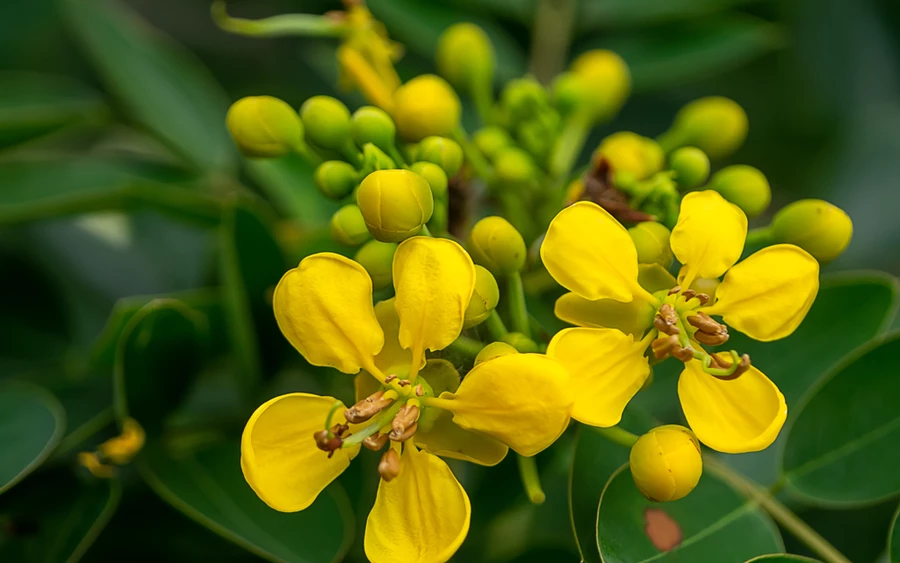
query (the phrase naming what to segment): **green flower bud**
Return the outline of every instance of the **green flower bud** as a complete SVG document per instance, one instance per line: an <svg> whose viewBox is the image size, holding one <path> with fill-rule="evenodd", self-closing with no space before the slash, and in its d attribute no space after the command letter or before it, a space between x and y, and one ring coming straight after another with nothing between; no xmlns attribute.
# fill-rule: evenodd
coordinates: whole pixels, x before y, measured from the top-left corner
<svg viewBox="0 0 900 563"><path fill-rule="evenodd" d="M771 226L773 237L777 242L795 244L810 253L821 263L826 263L838 257L847 247L852 237L853 231L852 221L848 214L841 209L825 201L814 199L805 199L790 204L776 213Z"/></svg>
<svg viewBox="0 0 900 563"><path fill-rule="evenodd" d="M678 425L668 425L655 428L638 439L631 449L629 463L633 478L638 489L648 500L659 502L674 501L685 497L695 488L702 474L702 459L699 441L689 429Z"/></svg>
<svg viewBox="0 0 900 563"><path fill-rule="evenodd" d="M410 170L425 178L429 185L433 196L434 200L442 199L447 195L448 185L448 179L447 175L441 167L431 162L416 162L410 166Z"/></svg>
<svg viewBox="0 0 900 563"><path fill-rule="evenodd" d="M501 341L511 346L520 353L537 353L539 349L536 343L525 335L518 332L510 332L501 337Z"/></svg>
<svg viewBox="0 0 900 563"><path fill-rule="evenodd" d="M544 87L535 78L527 77L509 81L501 94L501 104L514 124L534 117L541 109L549 106L549 96Z"/></svg>
<svg viewBox="0 0 900 563"><path fill-rule="evenodd" d="M394 117L398 131L403 138L409 141L416 142L428 136L449 136L459 126L461 111L459 98L447 82L438 76L427 74L414 78L396 90L394 94Z"/></svg>
<svg viewBox="0 0 900 563"><path fill-rule="evenodd" d="M389 170L397 167L393 159L378 147L371 143L366 143L363 147L363 168L365 172L370 172L380 170Z"/></svg>
<svg viewBox="0 0 900 563"><path fill-rule="evenodd" d="M590 94L582 98L582 103L595 122L600 122L608 120L618 112L631 92L631 77L629 69L624 60L617 54L607 50L591 50L580 55L572 62L571 71L583 81L583 89Z"/></svg>
<svg viewBox="0 0 900 563"><path fill-rule="evenodd" d="M226 125L239 148L244 155L254 157L275 157L282 156L303 145L304 127L299 115L292 107L282 100L269 96L254 96L240 99L230 106L226 118Z"/></svg>
<svg viewBox="0 0 900 563"><path fill-rule="evenodd" d="M672 128L661 137L661 142L669 150L683 146L694 146L702 150L712 159L722 159L734 153L744 142L748 129L747 115L741 106L732 100L722 97L705 97L686 104L677 114Z"/></svg>
<svg viewBox="0 0 900 563"><path fill-rule="evenodd" d="M349 195L357 184L359 179L359 175L352 165L342 161L326 161L319 165L316 169L313 175L314 182L323 194L332 199L339 200Z"/></svg>
<svg viewBox="0 0 900 563"><path fill-rule="evenodd" d="M518 185L526 183L534 179L537 173L536 166L533 159L526 151L514 146L510 146L499 151L494 160L494 170L497 177L501 182L512 185Z"/></svg>
<svg viewBox="0 0 900 563"><path fill-rule="evenodd" d="M506 355L520 353L512 346L504 342L494 342L484 347L476 356L474 364L476 365L489 360Z"/></svg>
<svg viewBox="0 0 900 563"><path fill-rule="evenodd" d="M504 276L520 271L524 265L526 257L526 248L524 240L519 232L504 218L497 216L491 216L482 219L476 223L471 231L467 240L467 246L474 262L485 267L496 276Z"/></svg>
<svg viewBox="0 0 900 563"><path fill-rule="evenodd" d="M317 146L327 149L338 150L346 143L350 132L350 113L344 104L335 98L328 96L314 96L303 103L300 110L300 115L306 127L306 134L308 139Z"/></svg>
<svg viewBox="0 0 900 563"><path fill-rule="evenodd" d="M383 151L390 152L395 143L396 129L394 122L384 110L373 106L364 106L355 111L352 116L350 126L350 132L356 144L361 148L367 143L371 143Z"/></svg>
<svg viewBox="0 0 900 563"><path fill-rule="evenodd" d="M556 77L552 85L552 96L554 104L558 111L564 116L571 115L588 104L589 92L584 78L572 72L563 72Z"/></svg>
<svg viewBox="0 0 900 563"><path fill-rule="evenodd" d="M493 160L500 150L513 145L513 141L509 134L504 129L494 126L489 126L481 129L474 134L473 140L476 146L487 159Z"/></svg>
<svg viewBox="0 0 900 563"><path fill-rule="evenodd" d="M684 147L673 151L669 158L670 167L676 174L675 179L680 189L687 190L695 188L703 184L707 180L710 170L710 162L708 156L701 150L695 147Z"/></svg>
<svg viewBox="0 0 900 563"><path fill-rule="evenodd" d="M350 246L356 246L364 242L371 237L360 209L357 205L350 204L343 207L336 212L332 217L330 224L330 230L333 239L342 244Z"/></svg>
<svg viewBox="0 0 900 563"><path fill-rule="evenodd" d="M496 307L499 301L499 288L495 278L488 270L481 266L477 265L475 267L476 272L475 289L465 312L464 323L464 328L470 328L484 322Z"/></svg>
<svg viewBox="0 0 900 563"><path fill-rule="evenodd" d="M461 167L463 162L463 151L459 144L448 138L436 136L428 136L420 142L418 156L420 160L430 162L438 165L445 171L448 178L455 176Z"/></svg>
<svg viewBox="0 0 900 563"><path fill-rule="evenodd" d="M401 169L374 171L361 182L357 194L357 201L369 231L373 237L383 242L399 242L417 234L433 214L433 197L427 181L421 176L411 171Z"/></svg>
<svg viewBox="0 0 900 563"><path fill-rule="evenodd" d="M627 174L636 181L645 180L663 168L665 157L661 147L654 140L626 131L621 131L613 134L603 139L594 154L593 159L596 165L601 158L607 161L616 175Z"/></svg>
<svg viewBox="0 0 900 563"><path fill-rule="evenodd" d="M392 282L392 264L394 254L398 245L395 243L387 243L372 239L368 241L359 248L354 258L354 260L365 268L372 280L374 289L378 290L390 286Z"/></svg>
<svg viewBox="0 0 900 563"><path fill-rule="evenodd" d="M712 176L707 187L721 194L725 199L741 208L748 216L753 217L763 213L768 207L771 201L771 191L768 181L762 172L750 165L732 165L722 169Z"/></svg>
<svg viewBox="0 0 900 563"><path fill-rule="evenodd" d="M661 224L652 221L640 222L634 227L627 229L634 243L638 254L638 263L643 264L658 264L664 268L668 268L672 264L673 255L669 245L670 230Z"/></svg>
<svg viewBox="0 0 900 563"><path fill-rule="evenodd" d="M462 90L469 90L479 84L492 84L495 67L495 56L493 47L486 33L477 25L470 23L459 23L448 27L439 38L436 53L436 65L439 73L449 81L456 88Z"/></svg>

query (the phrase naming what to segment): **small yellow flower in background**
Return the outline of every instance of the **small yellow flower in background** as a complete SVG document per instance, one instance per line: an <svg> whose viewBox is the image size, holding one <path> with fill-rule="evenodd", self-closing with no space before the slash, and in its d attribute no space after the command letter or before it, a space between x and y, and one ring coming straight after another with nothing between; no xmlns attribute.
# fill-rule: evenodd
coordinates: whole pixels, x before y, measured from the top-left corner
<svg viewBox="0 0 900 563"><path fill-rule="evenodd" d="M78 463L90 471L97 478L111 478L115 476L117 471L115 466L127 464L138 454L145 444L146 436L143 428L135 419L127 418L123 421L120 434L100 444L95 452L80 452L77 457Z"/></svg>
<svg viewBox="0 0 900 563"><path fill-rule="evenodd" d="M557 362L539 354L508 354L477 364L462 381L449 361L425 358L426 350L443 350L459 336L476 281L475 268L469 255L454 241L415 236L399 244L394 255L392 276L396 297L372 306L372 282L362 266L337 254L321 253L306 257L298 267L286 273L275 290L273 304L279 327L291 343L310 363L357 375L357 403L350 408L333 398L297 392L277 397L260 406L247 423L242 439L242 470L248 483L263 501L276 510L291 512L306 509L332 480L342 473L363 445L376 451L391 443L378 466L381 478L375 504L366 522L365 551L373 562L437 562L449 560L467 535L471 509L466 493L439 455L490 466L501 462L509 448L529 457L549 446L567 427L573 398L567 371Z"/></svg>
<svg viewBox="0 0 900 563"><path fill-rule="evenodd" d="M721 452L738 453L762 450L774 441L786 419L787 409L783 394L763 373L750 364L750 357L731 352L729 357L705 351L704 346L718 346L728 341L728 325L759 341L773 341L790 335L804 319L818 292L819 262L798 246L783 244L767 247L735 265L743 251L748 222L743 212L714 191L694 192L683 197L678 222L670 236L671 249L683 266L677 285L669 290L645 289L639 282L637 251L625 228L600 206L582 201L562 210L551 223L541 249L542 259L553 278L572 293L562 296L556 306L557 316L579 327L562 330L551 341L547 354L566 365L578 390L572 417L587 424L605 427L617 424L627 403L641 388L651 371L646 353L649 347L658 360L672 356L686 364L678 383L679 396L688 424L701 442ZM689 289L696 279L716 279L725 274L713 298ZM610 327L625 308L644 324L630 327L629 334ZM720 316L725 324L715 321L712 316Z"/></svg>

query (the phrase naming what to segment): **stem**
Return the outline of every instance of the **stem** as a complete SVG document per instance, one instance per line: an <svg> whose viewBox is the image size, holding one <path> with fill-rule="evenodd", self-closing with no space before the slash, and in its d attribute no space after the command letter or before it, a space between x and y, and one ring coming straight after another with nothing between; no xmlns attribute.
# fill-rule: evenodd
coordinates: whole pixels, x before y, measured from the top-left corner
<svg viewBox="0 0 900 563"><path fill-rule="evenodd" d="M492 122L492 114L494 102L493 86L489 80L479 80L472 85L470 93L474 102L478 114L482 124L486 125Z"/></svg>
<svg viewBox="0 0 900 563"><path fill-rule="evenodd" d="M576 0L539 0L534 15L534 31L532 37L530 70L541 83L548 84L564 67L571 39L572 27L575 17L577 4Z"/></svg>
<svg viewBox="0 0 900 563"><path fill-rule="evenodd" d="M556 184L556 190L564 191L566 182L577 158L581 152L591 127L591 121L584 114L575 114L568 119L560 136L557 140L550 158L550 174Z"/></svg>
<svg viewBox="0 0 900 563"><path fill-rule="evenodd" d="M315 168L316 167L323 162L323 158L316 153L304 142L300 142L293 147L293 151L306 161L311 166Z"/></svg>
<svg viewBox="0 0 900 563"><path fill-rule="evenodd" d="M606 428L594 428L595 431L605 438L614 443L630 449L638 439L638 436L617 426Z"/></svg>
<svg viewBox="0 0 900 563"><path fill-rule="evenodd" d="M420 231L418 236L420 236L433 237L432 233L431 233L426 224L423 224Z"/></svg>
<svg viewBox="0 0 900 563"><path fill-rule="evenodd" d="M460 336L455 341L450 344L447 348L464 356L473 360L485 345L482 342L465 336Z"/></svg>
<svg viewBox="0 0 900 563"><path fill-rule="evenodd" d="M525 457L521 455L517 455L518 466L521 478L527 495L532 504L542 504L546 500L546 496L542 488L534 457Z"/></svg>
<svg viewBox="0 0 900 563"><path fill-rule="evenodd" d="M215 24L225 31L241 35L258 37L295 36L339 37L345 34L348 29L346 25L331 18L308 14L285 14L257 20L234 18L228 15L224 0L215 0L211 6L211 17Z"/></svg>
<svg viewBox="0 0 900 563"><path fill-rule="evenodd" d="M523 333L526 337L531 338L531 334L529 318L521 276L519 272L515 272L507 277L507 294L510 320L513 331Z"/></svg>
<svg viewBox="0 0 900 563"><path fill-rule="evenodd" d="M476 175L486 182L490 181L494 174L491 166L479 150L470 140L465 130L460 125L452 134L452 138L462 147L465 157L474 170Z"/></svg>
<svg viewBox="0 0 900 563"><path fill-rule="evenodd" d="M492 341L500 341L508 332L506 327L495 308L486 320L485 323L488 333Z"/></svg>
<svg viewBox="0 0 900 563"><path fill-rule="evenodd" d="M383 411L368 425L362 429L350 435L347 439L343 440L342 448L350 447L361 443L367 438L378 432L381 428L390 423L399 411L406 403L406 401L398 398L387 410Z"/></svg>
<svg viewBox="0 0 900 563"><path fill-rule="evenodd" d="M756 228L748 231L745 246L764 246L774 243L774 238L772 228L770 225L765 227Z"/></svg>
<svg viewBox="0 0 900 563"><path fill-rule="evenodd" d="M560 287L558 283L553 278L546 269L542 268L527 273L523 277L523 283L526 294L534 296L537 296Z"/></svg>

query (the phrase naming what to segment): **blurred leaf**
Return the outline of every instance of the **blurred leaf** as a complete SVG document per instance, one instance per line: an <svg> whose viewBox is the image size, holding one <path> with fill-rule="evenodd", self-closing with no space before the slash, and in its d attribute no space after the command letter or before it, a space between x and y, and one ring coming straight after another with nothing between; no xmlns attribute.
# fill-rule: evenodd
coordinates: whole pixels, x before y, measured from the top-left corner
<svg viewBox="0 0 900 563"><path fill-rule="evenodd" d="M772 554L753 558L747 561L746 563L818 563L818 561L810 558L789 554Z"/></svg>
<svg viewBox="0 0 900 563"><path fill-rule="evenodd" d="M836 510L832 508L827 509L798 506L795 511L798 517L825 539L849 561L858 562L875 562L886 563L879 557L885 550L885 538L889 536L891 522L896 509L896 501L888 501L878 505L857 508ZM786 551L811 557L817 556L805 543L791 534L785 534Z"/></svg>
<svg viewBox="0 0 900 563"><path fill-rule="evenodd" d="M0 458L0 493L7 490L20 481L45 461L62 438L65 428L65 412L57 399L44 389L31 384L15 382L4 384L0 389L0 444L3 444L3 454Z"/></svg>
<svg viewBox="0 0 900 563"><path fill-rule="evenodd" d="M250 176L282 216L305 227L309 227L327 224L334 212L340 206L324 197L313 182L313 168L298 155L292 154L278 159L245 159L245 166Z"/></svg>
<svg viewBox="0 0 900 563"><path fill-rule="evenodd" d="M530 26L534 18L534 12L537 4L537 0L448 0L445 2L468 12L479 12L488 11L493 14L513 20L525 25Z"/></svg>
<svg viewBox="0 0 900 563"><path fill-rule="evenodd" d="M131 115L203 171L231 171L235 166L236 152L225 127L224 119L228 104L226 96L207 69L188 52L145 22L135 13L113 0L64 0L62 4L69 23L111 90L116 93Z"/></svg>
<svg viewBox="0 0 900 563"><path fill-rule="evenodd" d="M900 473L896 469L900 463L900 450L896 447L900 436L900 384L892 367L900 353L900 333L895 333L882 341L877 340L839 365L819 382L799 405L793 425L788 429L783 454L783 468L788 488L810 502L827 506L856 505L876 502L900 492Z"/></svg>
<svg viewBox="0 0 900 563"><path fill-rule="evenodd" d="M898 526L898 520L900 520L900 509L899 507L892 521L888 539L888 555L890 563L900 563L900 526Z"/></svg>
<svg viewBox="0 0 900 563"><path fill-rule="evenodd" d="M626 464L612 476L601 497L598 515L598 540L603 561L607 563L631 563L638 561L709 563L741 563L756 555L783 551L783 545L777 527L759 507L706 470L697 487L683 500L661 504L646 500L636 487ZM651 536L661 545L671 546L665 551L655 546Z"/></svg>
<svg viewBox="0 0 900 563"><path fill-rule="evenodd" d="M576 20L576 29L580 32L597 29L611 29L649 25L678 20L692 20L714 13L724 11L737 6L757 2L761 0L604 0L600 2L579 2L579 10Z"/></svg>
<svg viewBox="0 0 900 563"><path fill-rule="evenodd" d="M184 453L174 458L166 453L160 443L152 443L141 453L136 462L141 475L160 497L193 520L260 557L270 561L281 561L318 563L341 560L353 538L353 515L343 490L335 483L329 486L308 509L295 513L281 513L265 505L245 482L240 469L240 445L230 440L194 453Z"/></svg>

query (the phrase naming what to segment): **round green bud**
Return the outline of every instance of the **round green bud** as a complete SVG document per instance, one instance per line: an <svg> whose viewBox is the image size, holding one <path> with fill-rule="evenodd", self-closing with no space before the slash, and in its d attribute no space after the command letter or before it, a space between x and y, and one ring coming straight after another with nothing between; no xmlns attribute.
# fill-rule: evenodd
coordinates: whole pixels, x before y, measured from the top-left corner
<svg viewBox="0 0 900 563"><path fill-rule="evenodd" d="M563 72L556 77L552 85L552 96L554 104L558 111L563 115L571 115L580 109L585 108L588 103L589 92L587 88L586 80L581 76L572 72Z"/></svg>
<svg viewBox="0 0 900 563"><path fill-rule="evenodd" d="M374 289L378 290L390 286L392 282L392 265L394 254L398 245L395 243L387 243L372 239L368 241L359 248L354 258L354 260L365 268L372 280Z"/></svg>
<svg viewBox="0 0 900 563"><path fill-rule="evenodd" d="M433 198L428 182L420 175L408 170L396 169L371 172L362 182L357 192L357 201L369 231L374 238L383 242L399 242L417 234L425 223L431 218L433 211Z"/></svg>
<svg viewBox="0 0 900 563"><path fill-rule="evenodd" d="M549 98L547 91L536 79L529 77L510 80L501 94L501 102L502 106L514 123L531 118L538 112L540 108L548 104Z"/></svg>
<svg viewBox="0 0 900 563"><path fill-rule="evenodd" d="M732 165L722 169L712 176L707 187L721 194L725 199L741 208L748 216L753 217L763 213L768 207L771 201L771 191L769 183L763 173L754 167L747 165Z"/></svg>
<svg viewBox="0 0 900 563"><path fill-rule="evenodd" d="M672 152L669 158L670 167L676 174L675 179L679 187L683 190L687 190L695 188L703 184L708 179L710 170L710 162L708 156L701 150L695 147L682 147Z"/></svg>
<svg viewBox="0 0 900 563"><path fill-rule="evenodd" d="M313 174L314 182L323 194L332 199L338 200L347 196L351 193L358 182L358 174L354 167L348 163L341 161L326 161L319 165Z"/></svg>
<svg viewBox="0 0 900 563"><path fill-rule="evenodd" d="M539 349L536 343L525 335L518 332L510 332L501 337L501 341L511 346L520 353L537 353Z"/></svg>
<svg viewBox="0 0 900 563"><path fill-rule="evenodd" d="M445 171L448 178L455 176L462 166L464 156L461 146L456 142L448 138L436 136L428 136L420 142L418 156L419 160L430 162L438 165Z"/></svg>
<svg viewBox="0 0 900 563"><path fill-rule="evenodd" d="M326 149L337 150L345 144L349 135L350 127L350 113L346 106L341 102L333 97L320 95L310 98L303 103L300 110L300 115L306 127L306 136L315 145Z"/></svg>
<svg viewBox="0 0 900 563"><path fill-rule="evenodd" d="M669 244L670 230L662 224L651 221L644 221L627 230L637 250L639 264L658 264L664 268L670 267L674 258Z"/></svg>
<svg viewBox="0 0 900 563"><path fill-rule="evenodd" d="M655 428L638 439L631 449L629 463L634 482L641 493L649 500L657 502L675 501L685 497L695 488L702 474L702 459L699 441L689 429L678 425L668 425Z"/></svg>
<svg viewBox="0 0 900 563"><path fill-rule="evenodd" d="M606 121L618 112L631 92L631 77L629 69L624 60L614 52L606 50L592 50L579 55L571 65L571 72L583 81L583 90L590 94L581 98L585 108L593 118L595 122Z"/></svg>
<svg viewBox="0 0 900 563"><path fill-rule="evenodd" d="M516 185L522 184L534 179L537 173L534 161L530 154L522 149L515 146L510 146L499 151L493 160L495 174L500 181L507 184Z"/></svg>
<svg viewBox="0 0 900 563"><path fill-rule="evenodd" d="M595 152L593 157L595 164L601 159L605 159L609 163L615 175L626 174L637 181L646 179L662 169L665 158L662 148L653 140L636 134L632 132L622 131L613 134L603 139Z"/></svg>
<svg viewBox="0 0 900 563"><path fill-rule="evenodd" d="M493 160L500 150L513 145L513 141L509 134L504 129L494 126L489 126L481 129L474 134L473 141L477 147L486 158Z"/></svg>
<svg viewBox="0 0 900 563"><path fill-rule="evenodd" d="M486 33L477 25L470 23L459 23L448 27L439 38L436 53L436 65L439 73L449 81L452 85L461 90L469 90L478 85L492 84L495 67L495 56L493 47Z"/></svg>
<svg viewBox="0 0 900 563"><path fill-rule="evenodd" d="M482 219L475 224L471 231L467 240L467 247L474 262L485 267L496 276L502 276L519 272L524 265L526 257L526 248L524 240L519 232L504 218L497 216L490 216Z"/></svg>
<svg viewBox="0 0 900 563"><path fill-rule="evenodd" d="M465 312L464 321L464 328L470 328L484 322L496 307L499 301L499 288L495 278L488 270L481 266L477 265L475 267L476 272L475 289Z"/></svg>
<svg viewBox="0 0 900 563"><path fill-rule="evenodd" d="M410 166L410 170L425 178L429 185L434 199L437 200L445 197L448 189L448 178L446 172L439 166L431 162L416 162Z"/></svg>
<svg viewBox="0 0 900 563"><path fill-rule="evenodd" d="M742 107L731 99L716 96L702 98L689 103L677 113L672 129L664 137L671 136L678 141L676 146L694 146L702 150L712 159L722 159L734 153L744 142L748 129L748 118Z"/></svg>
<svg viewBox="0 0 900 563"><path fill-rule="evenodd" d="M795 201L775 213L771 226L773 237L777 242L797 245L811 254L821 263L826 263L838 257L847 247L852 237L853 231L852 220L846 212L836 206L822 200L812 199Z"/></svg>
<svg viewBox="0 0 900 563"><path fill-rule="evenodd" d="M254 96L243 98L235 102L229 109L226 116L226 125L235 142L244 155L254 157L277 157L287 154L297 147L303 145L304 127L300 117L292 107L282 100L269 96Z"/></svg>
<svg viewBox="0 0 900 563"><path fill-rule="evenodd" d="M363 161L363 169L366 171L387 170L397 168L396 164L393 159L378 147L371 143L367 143L362 147Z"/></svg>
<svg viewBox="0 0 900 563"><path fill-rule="evenodd" d="M474 364L477 365L483 362L491 360L495 358L511 354L515 354L519 353L517 349L510 345L504 342L493 342L493 343L486 345L476 356Z"/></svg>
<svg viewBox="0 0 900 563"><path fill-rule="evenodd" d="M394 117L398 132L407 141L417 142L426 137L433 136L448 136L460 125L461 105L457 95L446 81L435 75L428 74L418 76L398 88L394 94Z"/></svg>
<svg viewBox="0 0 900 563"><path fill-rule="evenodd" d="M351 119L350 132L356 144L361 148L368 142L384 151L390 151L395 142L396 130L394 122L384 110L373 106L363 106L354 112Z"/></svg>
<svg viewBox="0 0 900 563"><path fill-rule="evenodd" d="M350 246L356 246L371 238L360 209L357 205L350 204L343 207L336 212L332 217L330 224L330 230L333 239L342 244Z"/></svg>

